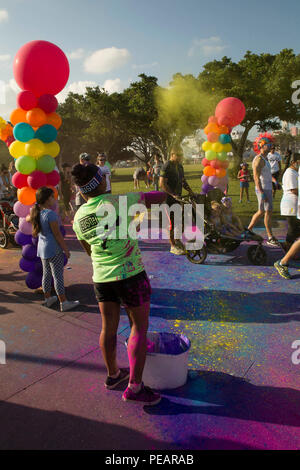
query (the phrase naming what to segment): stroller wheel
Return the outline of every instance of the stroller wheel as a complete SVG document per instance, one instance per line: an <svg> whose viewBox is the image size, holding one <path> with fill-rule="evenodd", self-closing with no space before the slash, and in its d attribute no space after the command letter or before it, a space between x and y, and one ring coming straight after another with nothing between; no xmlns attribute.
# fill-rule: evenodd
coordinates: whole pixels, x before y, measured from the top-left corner
<svg viewBox="0 0 300 470"><path fill-rule="evenodd" d="M5 230L1 229L0 232L0 248L4 248L3 249L7 248L7 247L9 243L9 236L7 232Z"/></svg>
<svg viewBox="0 0 300 470"><path fill-rule="evenodd" d="M253 245L248 248L247 253L248 258L252 264L257 265L262 265L266 264L267 260L267 254L263 247L260 245Z"/></svg>
<svg viewBox="0 0 300 470"><path fill-rule="evenodd" d="M204 246L199 250L188 250L186 254L187 259L191 262L195 264L203 264L207 256L207 250L206 246Z"/></svg>

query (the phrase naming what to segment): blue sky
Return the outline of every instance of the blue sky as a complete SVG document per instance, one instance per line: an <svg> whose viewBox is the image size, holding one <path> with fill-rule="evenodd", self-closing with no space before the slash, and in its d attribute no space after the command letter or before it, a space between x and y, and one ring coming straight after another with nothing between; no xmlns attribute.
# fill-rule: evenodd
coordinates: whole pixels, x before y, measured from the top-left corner
<svg viewBox="0 0 300 470"><path fill-rule="evenodd" d="M167 85L175 72L198 74L205 62L227 55L237 62L248 49L257 53L264 52L275 53L286 47L300 52L299 34L300 2L296 0L288 0L284 2L277 0L253 0L248 3L235 0L139 0L51 0L51 2L39 0L12 0L0 2L0 77L10 90L14 88L12 69L13 58L20 46L33 39L45 39L56 43L69 55L71 72L67 90L82 91L86 84L98 84L106 87L109 91L122 90L142 72L157 76L160 84ZM0 113L5 114L13 96L12 92L8 97L6 106L0 104Z"/></svg>

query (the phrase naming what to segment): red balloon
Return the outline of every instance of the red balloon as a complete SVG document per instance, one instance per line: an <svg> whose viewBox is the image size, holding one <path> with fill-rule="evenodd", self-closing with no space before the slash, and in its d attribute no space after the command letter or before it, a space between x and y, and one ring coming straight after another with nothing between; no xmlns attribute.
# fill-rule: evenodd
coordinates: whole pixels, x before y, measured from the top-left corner
<svg viewBox="0 0 300 470"><path fill-rule="evenodd" d="M46 174L38 170L37 170L35 171L34 171L28 176L27 181L29 186L34 189L37 189L43 186L46 186L47 182L47 178Z"/></svg>
<svg viewBox="0 0 300 470"><path fill-rule="evenodd" d="M205 158L203 158L201 162L202 165L205 166L209 165L210 163L210 161Z"/></svg>
<svg viewBox="0 0 300 470"><path fill-rule="evenodd" d="M216 108L215 115L218 119L218 125L224 125L228 127L233 127L241 123L245 117L246 111L245 107L241 100L233 97L229 97L224 99L219 102Z"/></svg>
<svg viewBox="0 0 300 470"><path fill-rule="evenodd" d="M23 109L24 110L29 110L33 108L37 107L37 99L33 92L26 90L28 91L22 91L18 94L17 99L17 101L18 107Z"/></svg>
<svg viewBox="0 0 300 470"><path fill-rule="evenodd" d="M60 180L60 177L59 173L55 170L51 171L53 172L47 174L47 186L57 186Z"/></svg>
<svg viewBox="0 0 300 470"><path fill-rule="evenodd" d="M58 102L55 96L50 94L43 94L38 100L38 107L42 109L45 113L51 113L56 111L58 104Z"/></svg>
<svg viewBox="0 0 300 470"><path fill-rule="evenodd" d="M9 136L6 140L5 142L7 146L8 147L9 147L11 143L15 141L15 140L14 136Z"/></svg>
<svg viewBox="0 0 300 470"><path fill-rule="evenodd" d="M20 88L24 90L28 90L32 92L38 97L44 94L50 94L55 95L61 91L65 86L69 77L69 64L66 56L62 50L54 44L47 41L39 40L35 40L27 43L20 48L15 57L13 67L13 71L15 79Z"/></svg>
<svg viewBox="0 0 300 470"><path fill-rule="evenodd" d="M16 188L20 189L24 187L28 186L27 181L27 175L25 175L19 172L16 172L12 177L12 183Z"/></svg>
<svg viewBox="0 0 300 470"><path fill-rule="evenodd" d="M210 166L216 169L217 169L221 168L222 164L221 166L222 161L221 163L220 161L216 159L217 160L214 160L210 161Z"/></svg>

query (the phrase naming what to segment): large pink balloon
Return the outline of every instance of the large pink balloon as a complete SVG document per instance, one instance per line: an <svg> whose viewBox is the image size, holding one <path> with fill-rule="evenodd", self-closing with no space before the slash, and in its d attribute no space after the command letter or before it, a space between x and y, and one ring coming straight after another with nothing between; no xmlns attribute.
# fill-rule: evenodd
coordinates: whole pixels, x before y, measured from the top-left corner
<svg viewBox="0 0 300 470"><path fill-rule="evenodd" d="M54 44L47 41L37 40L25 44L20 48L15 57L13 67L14 78L21 89L31 91L38 97L44 94L48 94L55 95L61 91L65 86L69 77L69 64L66 56L62 50Z"/></svg>
<svg viewBox="0 0 300 470"><path fill-rule="evenodd" d="M23 217L19 218L19 230L23 233L27 235L32 235L32 225L31 223L26 221L26 218L21 218Z"/></svg>
<svg viewBox="0 0 300 470"><path fill-rule="evenodd" d="M25 205L24 205L19 201L17 201L14 205L13 209L15 214L19 217L25 218L28 214L29 216L30 211L33 206Z"/></svg>
<svg viewBox="0 0 300 470"><path fill-rule="evenodd" d="M246 111L245 107L241 100L233 97L229 97L224 99L219 102L216 108L215 115L218 119L218 124L233 127L241 123L245 117Z"/></svg>

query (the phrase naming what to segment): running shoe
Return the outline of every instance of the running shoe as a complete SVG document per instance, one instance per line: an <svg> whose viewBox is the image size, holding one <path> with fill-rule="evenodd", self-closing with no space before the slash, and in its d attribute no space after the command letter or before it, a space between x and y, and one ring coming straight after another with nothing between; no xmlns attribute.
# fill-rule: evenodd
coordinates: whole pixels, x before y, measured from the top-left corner
<svg viewBox="0 0 300 470"><path fill-rule="evenodd" d="M281 247L281 245L279 241L274 237L271 237L270 239L269 237L266 243L271 246L274 246Z"/></svg>
<svg viewBox="0 0 300 470"><path fill-rule="evenodd" d="M137 403L150 406L158 404L161 400L161 397L159 393L152 391L152 389L148 387L144 386L143 382L141 388L141 389L138 393L134 393L128 386L122 396L122 400L126 402L128 401Z"/></svg>
<svg viewBox="0 0 300 470"><path fill-rule="evenodd" d="M183 251L183 249L176 246L171 246L170 253L177 255L185 255L186 253L184 249Z"/></svg>
<svg viewBox="0 0 300 470"><path fill-rule="evenodd" d="M53 296L51 297L50 297L46 299L45 300L42 304L44 306L50 308L53 304L57 302L58 299L57 296Z"/></svg>
<svg viewBox="0 0 300 470"><path fill-rule="evenodd" d="M288 266L282 265L281 266L280 261L278 261L274 263L274 266L277 270L281 277L283 277L285 279L291 279L291 277L289 271Z"/></svg>
<svg viewBox="0 0 300 470"><path fill-rule="evenodd" d="M72 309L78 306L81 303L78 300L74 301L70 301L66 300L68 301L63 302L60 304L60 308L61 312L67 311Z"/></svg>
<svg viewBox="0 0 300 470"><path fill-rule="evenodd" d="M121 367L119 376L117 378L113 378L109 376L108 375L104 384L105 388L111 390L118 386L120 383L128 379L130 374L129 371L130 370L126 368L125 368L122 369Z"/></svg>

